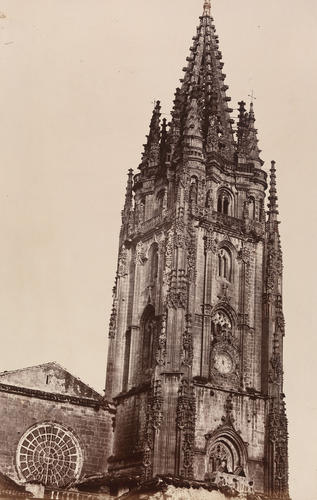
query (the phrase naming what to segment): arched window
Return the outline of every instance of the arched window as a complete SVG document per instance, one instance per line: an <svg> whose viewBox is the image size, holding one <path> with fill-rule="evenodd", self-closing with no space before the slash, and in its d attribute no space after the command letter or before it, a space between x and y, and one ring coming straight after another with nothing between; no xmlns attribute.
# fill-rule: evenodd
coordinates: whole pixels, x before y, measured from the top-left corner
<svg viewBox="0 0 317 500"><path fill-rule="evenodd" d="M231 281L232 277L232 261L231 254L228 249L224 248L221 248L218 253L218 276L227 280L227 281Z"/></svg>
<svg viewBox="0 0 317 500"><path fill-rule="evenodd" d="M217 202L217 211L226 215L233 215L233 206L232 197L229 191L223 189L219 192Z"/></svg>
<svg viewBox="0 0 317 500"><path fill-rule="evenodd" d="M254 197L250 197L249 200L249 215L251 219L255 220L256 216L256 208L255 199Z"/></svg>
<svg viewBox="0 0 317 500"><path fill-rule="evenodd" d="M153 243L150 248L149 253L148 265L149 267L149 280L151 285L155 284L158 274L158 245L157 243Z"/></svg>
<svg viewBox="0 0 317 500"><path fill-rule="evenodd" d="M224 197L223 200L223 213L226 215L230 214L229 213L229 206L230 204L229 199L228 197Z"/></svg>
<svg viewBox="0 0 317 500"><path fill-rule="evenodd" d="M157 215L160 215L162 213L164 206L164 202L165 192L164 190L160 190L156 197L156 211Z"/></svg>
<svg viewBox="0 0 317 500"><path fill-rule="evenodd" d="M143 314L141 322L142 337L142 361L141 365L142 367L142 371L146 370L152 367L154 363L154 347L156 328L156 323L155 314L153 306L147 306Z"/></svg>
<svg viewBox="0 0 317 500"><path fill-rule="evenodd" d="M211 442L208 453L209 457L209 461L208 465L209 473L214 473L218 472L232 474L239 476L245 476L245 456L246 454L242 444L238 442L238 436L235 440L233 436L224 434L219 436Z"/></svg>

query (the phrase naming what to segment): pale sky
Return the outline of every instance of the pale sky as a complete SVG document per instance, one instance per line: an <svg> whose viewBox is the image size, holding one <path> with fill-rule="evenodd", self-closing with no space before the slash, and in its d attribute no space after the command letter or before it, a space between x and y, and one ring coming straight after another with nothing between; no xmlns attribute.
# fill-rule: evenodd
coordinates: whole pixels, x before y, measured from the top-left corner
<svg viewBox="0 0 317 500"><path fill-rule="evenodd" d="M107 331L111 306L111 293L115 274L120 218L128 168L137 169L148 128L154 98L161 99L164 113L170 113L173 98L202 9L202 0L0 0L0 153L0 226L2 235L0 249L0 317L1 339L0 371L56 361L100 391L104 385ZM315 0L213 0L212 6L233 108L253 90L260 145L267 170L271 159L277 160L279 201L284 262L284 308L287 328L285 342L285 388L289 420L290 446L290 481L293 500L317 500L317 463L313 446L317 441L316 355L317 341L313 326L313 313L316 307L315 256L317 251L315 193L317 179L315 161L316 72L317 64L316 36L317 4Z"/></svg>

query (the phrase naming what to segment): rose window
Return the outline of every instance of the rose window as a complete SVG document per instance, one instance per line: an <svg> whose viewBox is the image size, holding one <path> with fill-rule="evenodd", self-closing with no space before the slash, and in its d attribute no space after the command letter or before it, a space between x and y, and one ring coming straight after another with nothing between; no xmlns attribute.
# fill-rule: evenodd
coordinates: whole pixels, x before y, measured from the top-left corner
<svg viewBox="0 0 317 500"><path fill-rule="evenodd" d="M59 425L54 423L42 423L28 430L22 438L19 444L17 452L17 464L20 473L27 482L37 482L49 487L62 487L67 485L78 478L80 474L82 465L82 456L79 444L76 438L70 431Z"/></svg>

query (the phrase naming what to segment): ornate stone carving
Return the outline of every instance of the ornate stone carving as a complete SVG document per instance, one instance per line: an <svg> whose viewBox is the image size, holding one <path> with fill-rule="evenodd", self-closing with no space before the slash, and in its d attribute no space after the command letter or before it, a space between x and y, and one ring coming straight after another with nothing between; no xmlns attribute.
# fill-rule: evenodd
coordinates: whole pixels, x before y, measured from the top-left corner
<svg viewBox="0 0 317 500"><path fill-rule="evenodd" d="M282 276L283 268L282 259L282 255L279 246L279 241L276 242L276 237L278 240L278 235L274 233L271 233L268 238L267 251L266 281L267 293L274 293L274 291L277 291L277 285Z"/></svg>
<svg viewBox="0 0 317 500"><path fill-rule="evenodd" d="M170 275L170 285L167 297L167 306L173 308L185 308L187 304L187 280L184 269L177 270L173 269Z"/></svg>
<svg viewBox="0 0 317 500"><path fill-rule="evenodd" d="M174 243L175 247L182 248L186 247L185 246L186 240L185 228L184 221L181 219L176 219L174 226Z"/></svg>
<svg viewBox="0 0 317 500"><path fill-rule="evenodd" d="M147 258L146 252L146 248L143 242L141 241L139 241L136 246L136 260L139 264L144 265L148 259Z"/></svg>
<svg viewBox="0 0 317 500"><path fill-rule="evenodd" d="M230 304L231 298L228 293L229 293L229 286L227 283L223 283L222 286L220 293L218 295L219 302L225 304Z"/></svg>
<svg viewBox="0 0 317 500"><path fill-rule="evenodd" d="M194 281L196 277L196 268L197 248L196 233L192 222L189 226L189 233L187 247L187 273L189 281Z"/></svg>
<svg viewBox="0 0 317 500"><path fill-rule="evenodd" d="M186 314L185 319L186 324L185 329L185 331L183 335L183 345L182 364L186 366L192 366L193 356L193 349L192 328L192 317L190 314Z"/></svg>
<svg viewBox="0 0 317 500"><path fill-rule="evenodd" d="M214 115L212 115L210 119L208 131L207 135L206 150L208 153L211 152L218 152L219 150L219 139L221 128L221 126L218 118Z"/></svg>
<svg viewBox="0 0 317 500"><path fill-rule="evenodd" d="M152 427L155 431L159 429L162 421L162 406L163 402L162 391L161 380L156 380L153 385L152 394L150 398L150 401L152 409L152 414L151 425Z"/></svg>
<svg viewBox="0 0 317 500"><path fill-rule="evenodd" d="M194 453L195 431L196 405L194 389L193 383L189 380L184 378L181 382L178 393L178 398L176 422L177 428L181 434L182 437L181 442L181 448L183 460L182 461L182 469L179 474L188 479L193 479L193 463Z"/></svg>
<svg viewBox="0 0 317 500"><path fill-rule="evenodd" d="M213 234L212 230L208 230L210 231L207 231L204 237L204 252L206 253L210 251L214 254L218 253L217 252L218 246L218 241L214 234Z"/></svg>
<svg viewBox="0 0 317 500"><path fill-rule="evenodd" d="M157 363L161 366L165 366L166 362L166 344L167 340L166 331L166 322L167 316L168 315L164 314L161 317L161 322L158 339L158 346L156 358Z"/></svg>
<svg viewBox="0 0 317 500"><path fill-rule="evenodd" d="M249 314L250 310L250 304L252 288L253 287L252 282L252 278L251 271L254 266L255 254L255 250L253 244L249 243L250 244L245 244L242 248L239 253L239 258L242 262L244 264L243 268L244 274L244 293L245 291L244 300L244 310L245 314Z"/></svg>
<svg viewBox="0 0 317 500"><path fill-rule="evenodd" d="M283 375L283 371L281 358L280 353L276 352L272 355L270 362L271 368L269 371L269 379L270 383L276 384L280 384Z"/></svg>
<svg viewBox="0 0 317 500"><path fill-rule="evenodd" d="M276 299L275 307L276 315L276 327L279 332L283 335L285 334L285 323L283 311L282 300L282 296L277 294Z"/></svg>
<svg viewBox="0 0 317 500"><path fill-rule="evenodd" d="M113 303L112 310L109 323L109 338L111 339L115 338L116 329L117 319L117 302L118 302L116 298L114 298Z"/></svg>
<svg viewBox="0 0 317 500"><path fill-rule="evenodd" d="M222 420L223 424L228 425L233 427L234 421L235 421L233 415L233 399L231 394L229 394L227 398L224 406L225 414L222 418Z"/></svg>
<svg viewBox="0 0 317 500"><path fill-rule="evenodd" d="M165 256L165 265L168 269L170 271L172 267L173 261L173 253L174 249L173 242L173 234L172 230L169 230L166 237Z"/></svg>
<svg viewBox="0 0 317 500"><path fill-rule="evenodd" d="M273 479L270 487L270 493L276 498L289 499L288 490L288 427L285 409L285 404L283 400L279 401L275 398L272 402L271 411L268 417L268 427L267 425L270 452L268 455L269 459L270 477Z"/></svg>
<svg viewBox="0 0 317 500"><path fill-rule="evenodd" d="M127 275L128 273L128 252L124 244L121 249L119 254L118 267L118 274L117 272L118 277L123 277Z"/></svg>
<svg viewBox="0 0 317 500"><path fill-rule="evenodd" d="M155 432L160 428L162 417L162 406L163 400L162 395L161 380L155 380L147 397L146 416L145 429L142 450L143 448L143 458L142 462L144 469L144 479L146 480L152 478L153 466L153 456Z"/></svg>

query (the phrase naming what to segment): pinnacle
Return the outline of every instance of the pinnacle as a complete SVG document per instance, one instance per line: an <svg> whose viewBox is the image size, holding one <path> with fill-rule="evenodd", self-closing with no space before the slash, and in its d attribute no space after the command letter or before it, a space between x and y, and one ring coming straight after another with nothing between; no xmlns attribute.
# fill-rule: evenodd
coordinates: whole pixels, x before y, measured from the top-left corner
<svg viewBox="0 0 317 500"><path fill-rule="evenodd" d="M276 216L278 213L278 199L276 185L276 162L272 160L271 164L270 175L270 181L269 198L268 196L269 202L268 206L269 212L269 220L276 220Z"/></svg>
<svg viewBox="0 0 317 500"><path fill-rule="evenodd" d="M253 102L251 102L249 112L246 111L246 104L243 100L238 103L239 108L239 112L237 128L237 145L238 157L244 159L248 161L255 162L262 166L263 162L260 158L261 151L258 147L257 130L254 126L255 122L255 116L254 111Z"/></svg>

